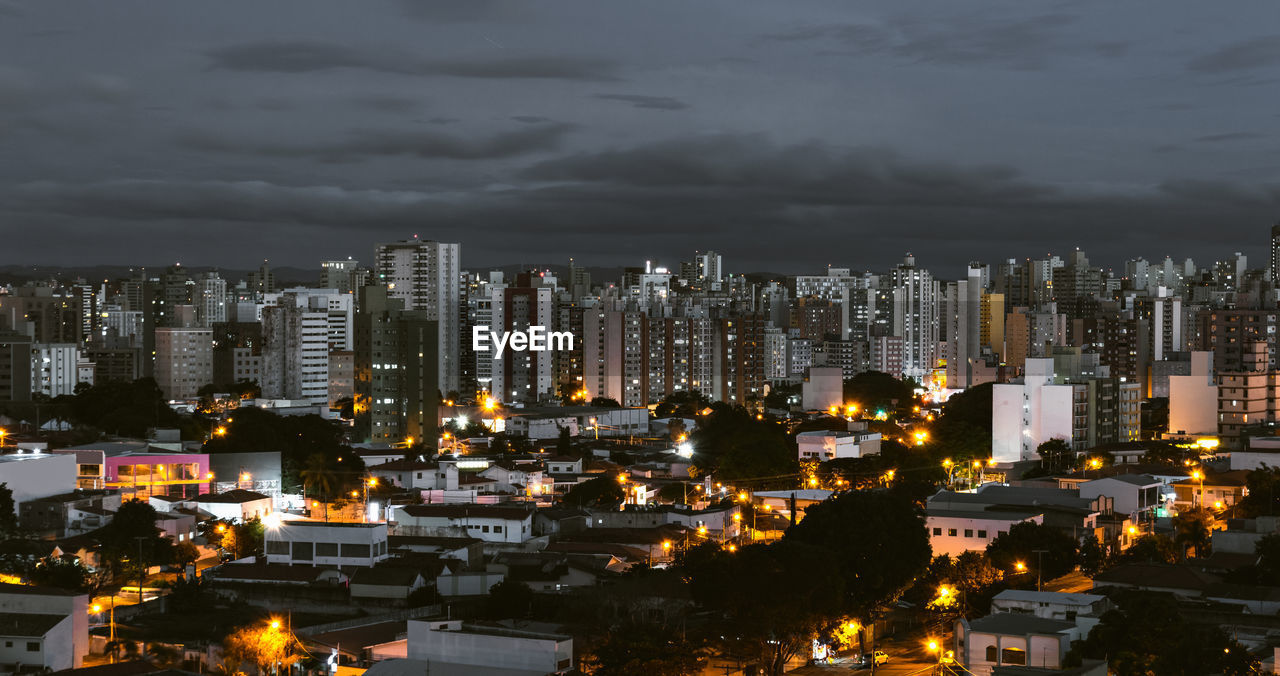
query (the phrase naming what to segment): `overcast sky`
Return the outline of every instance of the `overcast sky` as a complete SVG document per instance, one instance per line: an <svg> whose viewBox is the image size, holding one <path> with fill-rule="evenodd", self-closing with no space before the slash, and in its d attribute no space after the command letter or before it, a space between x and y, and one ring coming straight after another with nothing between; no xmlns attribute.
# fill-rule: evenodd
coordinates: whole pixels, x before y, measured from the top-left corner
<svg viewBox="0 0 1280 676"><path fill-rule="evenodd" d="M260 259L308 268L331 256L370 260L373 243L412 236L462 242L464 267L517 263L642 264L645 257L671 264L699 249L721 250L730 271L801 272L832 264L883 269L911 250L921 264L954 276L971 258L991 262L1083 247L1096 262L1116 266L1128 258L1194 257L1199 264L1243 250L1260 267L1270 224L1280 219L1280 161L1275 130L1280 119L1280 6L1271 0L1208 2L959 2L755 0L533 2L529 0L90 2L0 2L0 263L253 265Z"/></svg>

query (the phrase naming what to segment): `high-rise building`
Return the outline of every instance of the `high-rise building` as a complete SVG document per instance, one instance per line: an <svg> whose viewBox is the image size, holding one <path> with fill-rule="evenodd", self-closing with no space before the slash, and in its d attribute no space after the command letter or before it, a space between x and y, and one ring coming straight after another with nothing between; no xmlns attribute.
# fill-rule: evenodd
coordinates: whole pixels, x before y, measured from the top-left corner
<svg viewBox="0 0 1280 676"><path fill-rule="evenodd" d="M0 400L9 401L30 401L33 389L31 361L32 347L32 340L28 335L0 330Z"/></svg>
<svg viewBox="0 0 1280 676"><path fill-rule="evenodd" d="M497 352L495 346L488 342L483 346L489 349L475 352L477 359L489 361L490 394L504 402L537 402L540 397L554 394L554 350L515 350L510 345L501 353ZM539 326L549 333L554 325L552 289L548 287L524 287L491 288L489 324L485 328L493 335L509 335L515 332L528 332L530 327Z"/></svg>
<svg viewBox="0 0 1280 676"><path fill-rule="evenodd" d="M437 442L439 397L437 367L439 360L437 356L438 324L425 310L404 310L404 298L389 297L388 287L380 285L361 288L355 335L355 407L358 414L367 411L369 415L368 441L392 443L406 441L420 442L433 449Z"/></svg>
<svg viewBox="0 0 1280 676"><path fill-rule="evenodd" d="M1272 226L1271 230L1270 253L1270 264L1269 269L1271 281L1278 286L1280 286L1280 223Z"/></svg>
<svg viewBox="0 0 1280 676"><path fill-rule="evenodd" d="M265 398L304 400L312 404L323 405L328 403L329 332L328 313L323 310L315 310L298 300L297 296L287 293L282 296L280 305L264 307L262 319L263 341L261 391Z"/></svg>
<svg viewBox="0 0 1280 676"><path fill-rule="evenodd" d="M195 281L195 287L192 299L196 306L197 320L200 327L210 328L215 324L227 321L228 309L226 280L220 277L217 272L210 272L199 276Z"/></svg>
<svg viewBox="0 0 1280 676"><path fill-rule="evenodd" d="M50 344L46 343L37 343L32 345L30 360L32 392L54 397L74 394L75 387L80 381L79 363L80 355L75 343Z"/></svg>
<svg viewBox="0 0 1280 676"><path fill-rule="evenodd" d="M914 257L909 254L891 273L893 310L892 335L902 337L903 372L891 374L897 376L906 375L919 378L932 371L936 364L939 333L938 310L938 284L928 270L916 267Z"/></svg>
<svg viewBox="0 0 1280 676"><path fill-rule="evenodd" d="M72 289L39 285L17 287L14 294L0 295L0 330L7 329L30 336L37 343L61 343L80 344L83 336L82 328L83 324L81 302Z"/></svg>
<svg viewBox="0 0 1280 676"><path fill-rule="evenodd" d="M349 257L345 260L329 260L321 262L321 277L320 284L321 288L334 289L343 294L351 294L355 288L360 288L355 285L359 268L359 262Z"/></svg>
<svg viewBox="0 0 1280 676"><path fill-rule="evenodd" d="M212 383L212 333L210 329L192 328L160 327L155 330L155 379L166 399L181 400L196 399L199 388Z"/></svg>
<svg viewBox="0 0 1280 676"><path fill-rule="evenodd" d="M404 310L425 312L427 318L435 322L438 328L439 362L435 370L439 379L438 388L444 392L457 390L460 382L460 348L459 319L462 308L461 297L460 244L415 239L396 243L380 244L376 247L375 258L378 283L387 287L389 298L404 300Z"/></svg>
<svg viewBox="0 0 1280 676"><path fill-rule="evenodd" d="M981 303L983 292L981 267L971 263L965 280L948 283L942 305L944 309L940 322L944 331L943 335L947 346L946 380L948 388L965 389L974 384L974 367L981 353L982 308Z"/></svg>

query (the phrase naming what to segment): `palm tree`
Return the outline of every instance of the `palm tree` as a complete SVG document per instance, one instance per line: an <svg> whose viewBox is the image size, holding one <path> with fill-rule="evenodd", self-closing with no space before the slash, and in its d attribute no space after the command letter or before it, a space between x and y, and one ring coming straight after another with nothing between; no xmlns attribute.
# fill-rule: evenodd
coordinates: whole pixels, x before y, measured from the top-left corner
<svg viewBox="0 0 1280 676"><path fill-rule="evenodd" d="M318 489L325 504L325 521L328 521L328 509L327 494L334 489L337 479L336 475L329 465L328 458L322 453L314 453L307 458L306 465L299 474L304 484L304 500L308 494L310 488Z"/></svg>

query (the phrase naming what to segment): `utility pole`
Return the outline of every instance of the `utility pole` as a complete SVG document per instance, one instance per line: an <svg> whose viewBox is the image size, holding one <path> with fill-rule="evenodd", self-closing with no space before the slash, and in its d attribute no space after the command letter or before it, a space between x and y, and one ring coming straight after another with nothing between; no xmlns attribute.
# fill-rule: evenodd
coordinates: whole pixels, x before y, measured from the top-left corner
<svg viewBox="0 0 1280 676"><path fill-rule="evenodd" d="M1038 555L1037 576L1037 592L1042 591L1042 570L1043 554L1049 550L1043 549L1037 549L1032 551Z"/></svg>
<svg viewBox="0 0 1280 676"><path fill-rule="evenodd" d="M139 554L138 558L139 574L138 602L140 606L143 602L143 586L146 570L143 559L143 543L147 540L147 536L135 536L134 539L138 542Z"/></svg>

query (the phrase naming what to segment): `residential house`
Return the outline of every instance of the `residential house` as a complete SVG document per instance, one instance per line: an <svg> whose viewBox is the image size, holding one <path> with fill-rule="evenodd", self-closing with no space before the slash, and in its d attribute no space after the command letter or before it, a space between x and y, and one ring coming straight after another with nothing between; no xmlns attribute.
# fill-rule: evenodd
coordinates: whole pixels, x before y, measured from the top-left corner
<svg viewBox="0 0 1280 676"><path fill-rule="evenodd" d="M239 523L255 519L261 519L273 512L273 498L258 492L240 489L234 489L221 493L208 493L197 496L193 501L198 509L216 519Z"/></svg>
<svg viewBox="0 0 1280 676"><path fill-rule="evenodd" d="M412 505L395 507L393 515L397 534L467 536L478 538L486 542L520 543L532 537L533 510L518 506L471 504L443 504L439 505Z"/></svg>
<svg viewBox="0 0 1280 676"><path fill-rule="evenodd" d="M6 650L18 647L29 659L15 661L41 665L52 669L79 668L89 650L88 628L89 612L88 595L54 588L0 583L0 614L21 616L28 615L40 617L18 620L8 629L0 628L0 635ZM40 643L37 650L28 650L27 641ZM57 621L49 616L64 618L69 622ZM13 646L5 645L12 640Z"/></svg>
<svg viewBox="0 0 1280 676"><path fill-rule="evenodd" d="M458 620L410 620L408 627L408 655L410 659L430 664L432 672L438 669L449 674L451 665L473 667L477 673L514 674L562 674L573 670L573 639L566 635L533 632L497 627L466 624ZM387 664L382 662L375 667Z"/></svg>
<svg viewBox="0 0 1280 676"><path fill-rule="evenodd" d="M286 521L275 527L267 528L265 532L266 559L270 563L325 567L336 567L343 571L363 567L371 567L388 558L388 531L386 523L367 523L296 521Z"/></svg>

